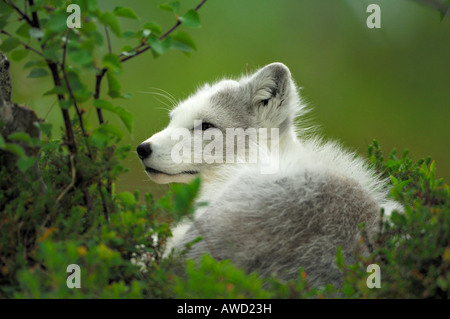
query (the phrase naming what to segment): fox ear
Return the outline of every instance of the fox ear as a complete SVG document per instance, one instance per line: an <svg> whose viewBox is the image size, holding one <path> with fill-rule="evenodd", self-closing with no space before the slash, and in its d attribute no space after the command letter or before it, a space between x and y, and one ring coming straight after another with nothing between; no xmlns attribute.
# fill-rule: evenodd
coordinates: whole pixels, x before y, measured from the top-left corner
<svg viewBox="0 0 450 319"><path fill-rule="evenodd" d="M275 102L275 98L278 102L278 106L282 103L290 88L290 81L291 75L289 70L283 63L273 63L264 67L255 73L250 80L249 83L251 87L252 97L251 103L255 106L265 106L272 102Z"/></svg>

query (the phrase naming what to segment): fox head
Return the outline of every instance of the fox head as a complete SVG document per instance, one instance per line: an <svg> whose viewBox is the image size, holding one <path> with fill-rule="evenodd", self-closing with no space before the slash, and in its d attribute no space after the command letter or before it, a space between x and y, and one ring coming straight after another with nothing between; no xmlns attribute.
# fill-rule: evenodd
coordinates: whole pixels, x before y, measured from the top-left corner
<svg viewBox="0 0 450 319"><path fill-rule="evenodd" d="M245 76L238 80L223 80L211 85L205 85L187 99L177 105L170 113L170 122L166 128L150 137L137 147L137 152L146 172L153 181L159 183L188 182L199 174L203 177L230 163L241 163L262 149L262 141L283 146L284 142L295 140L294 120L301 107L296 86L287 67L280 63L271 63L250 76Z"/></svg>

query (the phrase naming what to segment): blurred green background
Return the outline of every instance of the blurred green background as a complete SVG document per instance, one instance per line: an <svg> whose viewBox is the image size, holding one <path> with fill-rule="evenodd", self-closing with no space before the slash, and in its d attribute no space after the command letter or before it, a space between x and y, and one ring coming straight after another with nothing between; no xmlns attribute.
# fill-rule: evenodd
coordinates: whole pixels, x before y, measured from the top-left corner
<svg viewBox="0 0 450 319"><path fill-rule="evenodd" d="M312 109L313 123L318 124L326 137L340 140L348 147L365 156L368 144L376 138L386 153L395 147L400 151L407 147L414 159L430 156L437 161L437 175L450 182L450 59L450 16L441 22L437 11L410 0L365 1L361 0L208 0L200 10L202 28L187 30L195 41L198 49L189 58L177 51L171 51L156 59L148 52L125 63L123 73L120 77L123 93L132 93L133 99L114 101L118 105L125 107L134 114L134 132L122 142L132 145L133 151L124 164L131 171L123 175L116 187L116 191L152 191L159 194L168 187L155 184L148 180L134 151L137 145L168 124L165 100L149 93L157 88L167 91L178 99L187 98L201 83L219 80L225 76L236 77L246 72L246 63L252 71L271 62L283 62L289 67L298 85L303 88L301 94ZM50 77L34 80L25 78L30 70L21 70L27 60L12 65L14 91L13 98L16 102L27 104L48 121L62 123L60 113L54 97L39 96L52 87ZM122 31L129 31L148 21L158 22L166 30L174 24L172 13L158 9L157 5L165 1L134 0L124 1L98 1L105 10L120 5L131 7L141 17L140 21L122 19ZM381 29L368 29L366 8L371 2L381 6ZM181 1L181 13L195 6L199 1ZM97 123L92 105L84 105L88 112L92 125ZM118 52L125 41L112 38L113 52ZM105 118L126 129L115 116L108 114ZM86 73L86 81L92 86L94 76ZM106 97L106 79L102 91ZM55 134L61 132L56 125Z"/></svg>

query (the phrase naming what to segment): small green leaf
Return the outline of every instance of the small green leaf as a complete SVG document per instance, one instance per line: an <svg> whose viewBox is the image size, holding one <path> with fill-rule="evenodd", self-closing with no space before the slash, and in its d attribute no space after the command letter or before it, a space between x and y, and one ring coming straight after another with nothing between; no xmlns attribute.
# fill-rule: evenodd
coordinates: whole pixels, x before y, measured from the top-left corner
<svg viewBox="0 0 450 319"><path fill-rule="evenodd" d="M180 5L181 4L177 1L175 2L173 2L161 4L159 6L160 9L175 13L177 13L179 9Z"/></svg>
<svg viewBox="0 0 450 319"><path fill-rule="evenodd" d="M118 106L115 106L111 103L105 100L99 99L94 102L94 107L99 108L107 110L119 116L119 117L127 128L130 133L132 132L133 122L132 114L123 108Z"/></svg>
<svg viewBox="0 0 450 319"><path fill-rule="evenodd" d="M132 132L133 126L133 118L132 114L123 108L121 107L116 107L116 109L115 111L118 115L130 133Z"/></svg>
<svg viewBox="0 0 450 319"><path fill-rule="evenodd" d="M30 137L27 133L23 132L14 132L8 136L8 139L18 141L23 142L30 145L32 142Z"/></svg>
<svg viewBox="0 0 450 319"><path fill-rule="evenodd" d="M127 31L122 34L122 38L126 39L130 39L136 37L137 35L137 33L135 32L129 31Z"/></svg>
<svg viewBox="0 0 450 319"><path fill-rule="evenodd" d="M158 55L162 55L163 54L170 48L171 44L171 39L172 38L168 37L161 41L155 36L150 36L149 39L149 43L152 50L154 52Z"/></svg>
<svg viewBox="0 0 450 319"><path fill-rule="evenodd" d="M29 53L29 51L25 49L20 49L13 51L11 54L11 59L15 61L20 61L24 59Z"/></svg>
<svg viewBox="0 0 450 319"><path fill-rule="evenodd" d="M124 191L126 192L122 192L116 195L115 197L121 201L126 205L128 206L132 206L136 205L136 200L133 194L130 192Z"/></svg>
<svg viewBox="0 0 450 319"><path fill-rule="evenodd" d="M23 149L20 145L9 143L7 143L3 148L3 149L12 153L20 157L26 156L25 155L25 153Z"/></svg>
<svg viewBox="0 0 450 319"><path fill-rule="evenodd" d="M135 49L131 46L130 45L126 45L121 48L121 50L122 54L126 56L129 56L134 54L135 53Z"/></svg>
<svg viewBox="0 0 450 319"><path fill-rule="evenodd" d="M3 137L0 133L0 149L3 149L5 145L5 142Z"/></svg>
<svg viewBox="0 0 450 319"><path fill-rule="evenodd" d="M103 58L102 63L103 61L103 67L107 68L108 69L117 74L121 72L122 69L120 61L117 55L113 54L106 54Z"/></svg>
<svg viewBox="0 0 450 319"><path fill-rule="evenodd" d="M0 29L2 29L10 23L7 21L7 17L2 17L4 16L0 17ZM0 2L1 4L1 0Z"/></svg>
<svg viewBox="0 0 450 319"><path fill-rule="evenodd" d="M29 38L30 37L29 33L30 29L30 25L26 22L25 22L16 30L16 34L21 36L25 38Z"/></svg>
<svg viewBox="0 0 450 319"><path fill-rule="evenodd" d="M36 68L32 70L31 71L27 77L28 78L36 78L45 76L49 75L48 71L42 68Z"/></svg>
<svg viewBox="0 0 450 319"><path fill-rule="evenodd" d="M53 95L64 94L68 92L62 87L58 86L57 86L44 93L43 96Z"/></svg>
<svg viewBox="0 0 450 319"><path fill-rule="evenodd" d="M109 144L109 141L113 138L122 139L123 135L120 129L116 126L109 124L104 124L99 127L93 131L94 132L90 135L89 139L95 146L99 147L103 147Z"/></svg>
<svg viewBox="0 0 450 319"><path fill-rule="evenodd" d="M35 125L36 126L48 137L50 138L51 136L52 128L52 124L50 123L42 123L36 122Z"/></svg>
<svg viewBox="0 0 450 319"><path fill-rule="evenodd" d="M178 50L185 52L192 52L192 51L197 49L195 44L191 37L190 37L188 33L181 31L176 33L175 32L172 36L172 40L171 47Z"/></svg>
<svg viewBox="0 0 450 319"><path fill-rule="evenodd" d="M193 28L197 28L201 27L200 20L198 13L194 10L192 9L188 11L184 16L180 17L180 20L185 26Z"/></svg>
<svg viewBox="0 0 450 319"><path fill-rule="evenodd" d="M75 62L85 68L90 66L93 65L93 55L87 50L77 49L74 49L70 50L68 55L70 56L71 60Z"/></svg>
<svg viewBox="0 0 450 319"><path fill-rule="evenodd" d="M158 25L158 24L151 22L147 22L149 23L145 23L142 27L142 29L146 30L150 30L153 33L159 35L161 34L162 30L161 26Z"/></svg>
<svg viewBox="0 0 450 319"><path fill-rule="evenodd" d="M22 156L22 158L21 156L17 162L17 165L20 170L25 173L27 170L37 162L37 158L36 157L32 157Z"/></svg>
<svg viewBox="0 0 450 319"><path fill-rule="evenodd" d="M443 21L450 7L450 0L444 0L440 7L438 11L439 11L440 21Z"/></svg>
<svg viewBox="0 0 450 319"><path fill-rule="evenodd" d="M104 12L99 18L99 19L103 24L107 26L113 31L116 36L121 37L120 25L119 24L114 14L109 12Z"/></svg>
<svg viewBox="0 0 450 319"><path fill-rule="evenodd" d="M112 72L107 72L108 87L109 87L108 95L113 98L121 97L120 96L120 90L121 88L120 83L117 79L113 74Z"/></svg>
<svg viewBox="0 0 450 319"><path fill-rule="evenodd" d="M119 7L121 6L114 8L114 13L116 16L128 18L132 19L139 20L139 18L133 10L127 7Z"/></svg>
<svg viewBox="0 0 450 319"><path fill-rule="evenodd" d="M45 61L41 60L33 60L29 61L25 64L23 68L25 69L37 66L44 67L46 66Z"/></svg>
<svg viewBox="0 0 450 319"><path fill-rule="evenodd" d="M0 1L0 11L2 15L8 15L12 13L14 9L5 1Z"/></svg>
<svg viewBox="0 0 450 319"><path fill-rule="evenodd" d="M67 13L63 10L55 13L49 16L49 19L46 25L46 28L51 31L56 32L61 32L67 30Z"/></svg>
<svg viewBox="0 0 450 319"><path fill-rule="evenodd" d="M94 106L97 108L103 109L114 112L115 108L115 107L112 103L102 99L98 99L94 101Z"/></svg>
<svg viewBox="0 0 450 319"><path fill-rule="evenodd" d="M5 39L0 46L0 50L4 52L8 52L14 49L18 46L20 45L20 41L16 38L12 37Z"/></svg>
<svg viewBox="0 0 450 319"><path fill-rule="evenodd" d="M64 109L68 109L73 105L72 100L59 100L58 103L59 101L59 106Z"/></svg>

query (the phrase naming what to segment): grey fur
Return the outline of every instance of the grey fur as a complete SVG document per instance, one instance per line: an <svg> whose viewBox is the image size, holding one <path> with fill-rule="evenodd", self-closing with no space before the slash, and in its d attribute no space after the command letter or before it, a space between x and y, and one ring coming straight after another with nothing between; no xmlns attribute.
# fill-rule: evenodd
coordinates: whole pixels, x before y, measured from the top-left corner
<svg viewBox="0 0 450 319"><path fill-rule="evenodd" d="M357 182L341 177L310 171L305 171L295 176L273 176L272 180L262 181L253 174L244 176L240 176L240 180L230 184L228 189L224 189L221 197L210 203L207 209L191 226L183 239L175 248L182 249L185 244L202 235L203 240L195 245L187 254L188 258L197 259L206 251L218 260L231 259L237 266L245 269L249 272L256 271L263 276L275 275L286 280L298 278L299 267L303 267L312 286L319 286L328 283L340 286L342 275L334 263L338 245L342 246L346 262L353 261L352 254L358 250L357 244L361 234L357 225L364 222L370 234L376 229L379 208ZM271 189L271 196L267 196L267 187Z"/></svg>
<svg viewBox="0 0 450 319"><path fill-rule="evenodd" d="M386 200L387 188L384 182L369 168L364 160L345 150L336 143L322 141L317 137L299 138L305 134L296 134L294 119L305 112L289 69L281 63L274 63L264 67L249 77L244 77L237 81L223 80L211 86L207 85L179 105L171 112L172 120L168 127L147 140L152 146L153 152L151 156L143 160L143 164L173 174L169 176L162 174L149 176L157 182L173 182L186 181L185 177L179 178L173 172L191 170L199 171L203 183L198 202L208 202L208 206L197 210L191 223L180 225L173 230L174 237L170 244L177 250L183 249L186 244L200 236L204 238L187 252L186 258L198 259L205 252L220 260L228 259L248 272L257 271L262 277L273 275L285 280L298 278L299 267L304 269L311 286L319 286L329 283L339 286L342 282L342 275L335 265L335 258L338 246L342 247L345 262L352 262L356 253L364 250L359 244L361 236L358 224L365 223L368 235L373 236L378 224L380 207L387 207L387 211L400 208L397 204ZM167 136L173 128L189 127L196 118L215 125L226 135L225 128L279 128L279 171L274 174L261 174L258 165L205 163L173 165L170 161L170 142Z"/></svg>

